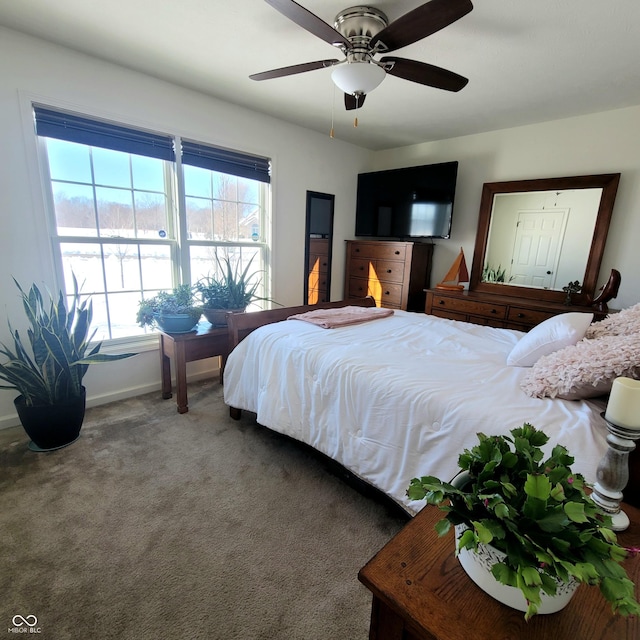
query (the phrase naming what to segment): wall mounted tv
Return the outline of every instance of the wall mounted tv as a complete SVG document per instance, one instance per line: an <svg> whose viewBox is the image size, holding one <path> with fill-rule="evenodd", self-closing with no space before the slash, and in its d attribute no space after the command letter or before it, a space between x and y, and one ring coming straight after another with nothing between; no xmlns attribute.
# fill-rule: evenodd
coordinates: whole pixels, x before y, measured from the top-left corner
<svg viewBox="0 0 640 640"><path fill-rule="evenodd" d="M450 238L458 164L458 161L364 173L358 175L355 235L360 237L391 238L407 239L414 238Z"/></svg>

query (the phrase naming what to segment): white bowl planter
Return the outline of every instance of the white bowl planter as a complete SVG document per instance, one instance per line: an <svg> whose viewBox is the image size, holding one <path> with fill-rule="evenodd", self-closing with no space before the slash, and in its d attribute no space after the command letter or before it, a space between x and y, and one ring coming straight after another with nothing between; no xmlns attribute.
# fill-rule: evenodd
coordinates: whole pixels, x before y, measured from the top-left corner
<svg viewBox="0 0 640 640"><path fill-rule="evenodd" d="M496 580L491 572L491 567L495 564L504 560L506 556L503 552L489 545L479 544L477 551L464 549L459 552L458 559L462 567L473 582L489 595L500 602L510 607L523 612L527 612L527 603L521 591L514 587L500 583ZM577 581L571 579L570 583L558 582L556 596L550 596L541 591L541 604L538 608L537 614L550 614L559 611L569 603L579 585ZM460 537L468 527L458 524L455 528L455 536L456 550Z"/></svg>
<svg viewBox="0 0 640 640"><path fill-rule="evenodd" d="M458 554L458 559L462 567L473 582L489 595L500 602L510 607L523 612L527 612L527 602L520 589L498 582L491 572L491 566L506 559L506 554L490 545L479 544L477 551L462 549ZM569 603L580 583L573 579L568 583L557 581L557 590L555 596L550 596L541 591L541 604L538 608L538 614L548 614L557 612L563 608ZM451 482L456 488L463 489L470 480L468 471L461 471ZM455 547L457 550L460 537L468 527L463 524L455 525Z"/></svg>

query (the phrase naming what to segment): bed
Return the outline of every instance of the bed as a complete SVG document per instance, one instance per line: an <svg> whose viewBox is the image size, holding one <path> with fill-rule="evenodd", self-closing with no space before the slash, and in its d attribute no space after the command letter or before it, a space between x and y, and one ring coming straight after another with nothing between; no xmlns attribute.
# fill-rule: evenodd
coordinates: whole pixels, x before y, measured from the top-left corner
<svg viewBox="0 0 640 640"><path fill-rule="evenodd" d="M308 322L282 318L301 313L310 307L293 307L229 318L230 334L235 345L226 362L224 377L224 399L236 418L242 409L255 413L257 423L309 445L338 462L355 475L386 494L410 514L416 514L424 504L407 499L406 490L412 477L429 474L448 479L456 473L458 453L477 443L477 432L500 434L528 422L550 435L549 447L557 443L564 444L575 458L574 469L594 483L597 465L606 450L606 429L601 413L605 405L601 399L573 400L529 397L519 386L530 368L506 365L507 357L525 334L514 330L494 328L397 310L390 316L347 326L327 329ZM326 306L343 306L352 300Z"/></svg>

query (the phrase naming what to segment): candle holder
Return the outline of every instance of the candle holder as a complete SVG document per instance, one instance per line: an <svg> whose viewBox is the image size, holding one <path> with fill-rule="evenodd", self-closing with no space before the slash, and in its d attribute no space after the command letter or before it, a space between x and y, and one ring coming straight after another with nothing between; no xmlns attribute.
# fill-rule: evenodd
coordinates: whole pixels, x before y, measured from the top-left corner
<svg viewBox="0 0 640 640"><path fill-rule="evenodd" d="M622 531L629 527L630 521L626 513L621 509L620 504L623 498L622 490L626 487L629 479L628 459L629 455L636 447L635 441L640 439L640 431L636 429L631 429L617 425L607 420L604 413L602 414L609 432L607 436L608 449L598 465L596 474L597 480L593 488L591 496L594 502L612 518L612 530L617 531Z"/></svg>

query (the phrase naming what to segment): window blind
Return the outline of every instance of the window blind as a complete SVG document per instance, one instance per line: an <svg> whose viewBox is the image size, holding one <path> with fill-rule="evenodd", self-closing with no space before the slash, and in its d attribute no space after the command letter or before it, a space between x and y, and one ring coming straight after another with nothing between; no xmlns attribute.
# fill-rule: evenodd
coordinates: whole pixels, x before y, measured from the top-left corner
<svg viewBox="0 0 640 640"><path fill-rule="evenodd" d="M112 124L38 106L34 106L36 131L39 136L47 137L94 146L166 160L175 161L174 142L171 136L164 135Z"/></svg>
<svg viewBox="0 0 640 640"><path fill-rule="evenodd" d="M182 163L219 172L268 183L270 182L270 162L268 158L260 157L210 146L182 139Z"/></svg>

